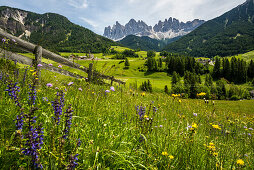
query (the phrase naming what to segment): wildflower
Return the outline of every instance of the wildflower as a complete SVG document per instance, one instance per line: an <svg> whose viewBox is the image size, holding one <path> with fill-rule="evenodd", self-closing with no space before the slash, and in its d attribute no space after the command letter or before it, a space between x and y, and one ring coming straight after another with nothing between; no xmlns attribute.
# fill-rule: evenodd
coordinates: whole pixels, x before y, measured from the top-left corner
<svg viewBox="0 0 254 170"><path fill-rule="evenodd" d="M77 156L79 155L77 154L75 155L74 156L72 155L70 156L69 161L69 165L67 167L68 170L71 170L76 168L77 165L78 167L78 163L74 162L78 160Z"/></svg>
<svg viewBox="0 0 254 170"><path fill-rule="evenodd" d="M52 66L54 65L50 63L47 65Z"/></svg>
<svg viewBox="0 0 254 170"><path fill-rule="evenodd" d="M197 116L197 113L193 113L193 116Z"/></svg>
<svg viewBox="0 0 254 170"><path fill-rule="evenodd" d="M198 127L196 123L192 123L192 128L196 128L195 129Z"/></svg>
<svg viewBox="0 0 254 170"><path fill-rule="evenodd" d="M48 101L48 98L46 97L42 97L43 101Z"/></svg>
<svg viewBox="0 0 254 170"><path fill-rule="evenodd" d="M139 116L140 120L142 120L144 118L145 112L146 107L138 106L136 106L136 110Z"/></svg>
<svg viewBox="0 0 254 170"><path fill-rule="evenodd" d="M183 101L180 100L177 102L181 103Z"/></svg>
<svg viewBox="0 0 254 170"><path fill-rule="evenodd" d="M249 130L253 130L253 128L249 128Z"/></svg>
<svg viewBox="0 0 254 170"><path fill-rule="evenodd" d="M82 91L82 88L78 88L79 91Z"/></svg>
<svg viewBox="0 0 254 170"><path fill-rule="evenodd" d="M169 155L170 160L171 159L174 159L174 156L173 155Z"/></svg>
<svg viewBox="0 0 254 170"><path fill-rule="evenodd" d="M29 104L34 105L35 105L36 95L36 91L37 93L35 86L35 84L31 85L29 84L30 89L29 94L29 102L30 100Z"/></svg>
<svg viewBox="0 0 254 170"><path fill-rule="evenodd" d="M236 163L238 164L236 165L240 165L243 166L244 165L244 161L242 159L238 159Z"/></svg>
<svg viewBox="0 0 254 170"><path fill-rule="evenodd" d="M66 111L65 114L65 119L66 117L65 121L65 125L63 138L66 139L67 139L67 137L69 133L69 132L72 122L71 123L72 118L72 114L73 110L72 111L71 104Z"/></svg>
<svg viewBox="0 0 254 170"><path fill-rule="evenodd" d="M46 85L47 87L51 87L54 86L50 83L47 83Z"/></svg>
<svg viewBox="0 0 254 170"><path fill-rule="evenodd" d="M105 93L110 93L110 90L105 90Z"/></svg>
<svg viewBox="0 0 254 170"><path fill-rule="evenodd" d="M58 126L60 122L60 117L62 114L62 109L64 105L64 94L62 90L61 92L57 92L57 99L56 97L55 101L52 101L52 105L54 110L55 116L54 118L53 116L53 118ZM58 99L59 98L61 99Z"/></svg>
<svg viewBox="0 0 254 170"><path fill-rule="evenodd" d="M141 92L141 96L145 97L143 96L145 96L145 92L143 92L142 94Z"/></svg>
<svg viewBox="0 0 254 170"><path fill-rule="evenodd" d="M39 67L40 67L44 66L41 64L36 65Z"/></svg>
<svg viewBox="0 0 254 170"><path fill-rule="evenodd" d="M110 90L115 92L115 88L112 86L111 85Z"/></svg>
<svg viewBox="0 0 254 170"><path fill-rule="evenodd" d="M147 118L149 118L148 115L144 115L145 120Z"/></svg>
<svg viewBox="0 0 254 170"><path fill-rule="evenodd" d="M162 152L163 157L164 156L168 156L168 153L166 152Z"/></svg>
<svg viewBox="0 0 254 170"><path fill-rule="evenodd" d="M58 65L59 68L62 68L62 65Z"/></svg>
<svg viewBox="0 0 254 170"><path fill-rule="evenodd" d="M213 156L217 157L218 156L218 152L213 152Z"/></svg>
<svg viewBox="0 0 254 170"><path fill-rule="evenodd" d="M163 127L163 125L158 126L161 127Z"/></svg>
<svg viewBox="0 0 254 170"><path fill-rule="evenodd" d="M204 92L199 93L197 94L198 98L200 96L205 96L207 94Z"/></svg>
<svg viewBox="0 0 254 170"><path fill-rule="evenodd" d="M15 43L17 41L14 39L11 40Z"/></svg>
<svg viewBox="0 0 254 170"><path fill-rule="evenodd" d="M6 41L6 39L4 38L2 38L2 42L5 43Z"/></svg>
<svg viewBox="0 0 254 170"><path fill-rule="evenodd" d="M69 81L68 86L70 86L74 83L72 82L70 82Z"/></svg>
<svg viewBox="0 0 254 170"><path fill-rule="evenodd" d="M216 129L220 130L221 128L220 129L219 125L212 125L213 128Z"/></svg>

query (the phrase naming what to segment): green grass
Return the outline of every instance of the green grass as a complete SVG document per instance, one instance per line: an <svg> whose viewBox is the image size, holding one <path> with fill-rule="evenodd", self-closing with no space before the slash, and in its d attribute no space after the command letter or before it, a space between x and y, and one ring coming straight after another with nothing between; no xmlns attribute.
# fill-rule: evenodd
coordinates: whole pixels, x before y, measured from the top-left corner
<svg viewBox="0 0 254 170"><path fill-rule="evenodd" d="M43 70L42 74L41 85L36 87L37 91L37 98L34 106L39 109L34 113L37 121L34 127L41 123L44 129L44 138L42 147L39 151L39 158L38 163L42 163L44 169L65 169L69 164L70 155L78 154L77 169L221 169L254 169L254 150L253 139L254 131L247 128L254 128L254 121L253 112L254 100L246 100L233 102L225 101L216 101L214 106L211 101L206 105L203 100L175 99L163 93L146 93L142 97L142 92L131 90L123 86L115 86L115 92L105 93L109 86L100 86L77 80L61 75ZM14 120L20 111L6 91L7 85L1 79L0 84L0 168L5 169L16 169L20 168L27 169L31 166L31 157L23 155L21 149L25 147L28 119L24 122L25 126L22 131L16 131ZM50 102L57 99L56 92L60 90L65 92L63 113L71 103L73 113L72 124L67 139L61 138L65 125L65 112L61 117L59 126L52 118L56 116ZM33 79L31 71L23 83L23 72L21 68L18 86L20 86L19 101L22 105L24 113L28 115L31 108L29 104L29 85ZM142 106L146 107L144 114L140 117L136 111L135 106ZM159 73L159 75L148 75L155 79L165 75ZM240 158L245 162L243 166L236 163ZM52 83L54 87L47 87L46 83ZM81 145L77 146L77 139L81 139ZM20 139L19 134L24 135L24 140ZM10 79L14 80L10 71ZM72 81L73 85L66 85ZM43 100L46 96L48 101ZM158 109L155 113L154 109Z"/></svg>

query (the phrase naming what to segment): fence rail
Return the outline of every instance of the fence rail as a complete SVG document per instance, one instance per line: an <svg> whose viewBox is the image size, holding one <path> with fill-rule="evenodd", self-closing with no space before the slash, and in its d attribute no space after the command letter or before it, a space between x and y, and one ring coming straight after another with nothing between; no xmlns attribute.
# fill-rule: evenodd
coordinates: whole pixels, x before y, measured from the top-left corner
<svg viewBox="0 0 254 170"><path fill-rule="evenodd" d="M63 65L69 66L69 67L81 70L87 73L88 75L88 81L91 81L93 77L94 76L109 80L112 82L110 83L116 82L120 84L124 84L126 83L122 81L114 78L114 76L109 76L105 75L93 70L93 65L91 64L89 65L89 69L76 63L72 62L65 58L61 56L42 48L43 47L38 46L14 36L0 29L0 36L8 39L15 40L16 43L18 47L26 51L28 51L35 54L35 62L31 59L27 57L13 53L9 53L13 56L9 58L11 59L24 64L29 63L28 65L31 65L31 60L35 67L40 63L41 63L41 57L54 61ZM59 72L59 68L53 68L47 66L43 69L48 69L57 72ZM63 72L60 74L64 74L64 72L70 76L75 74L69 72L68 73L61 69L60 72ZM44 64L41 64L46 66L45 62ZM8 53L7 51L4 52Z"/></svg>

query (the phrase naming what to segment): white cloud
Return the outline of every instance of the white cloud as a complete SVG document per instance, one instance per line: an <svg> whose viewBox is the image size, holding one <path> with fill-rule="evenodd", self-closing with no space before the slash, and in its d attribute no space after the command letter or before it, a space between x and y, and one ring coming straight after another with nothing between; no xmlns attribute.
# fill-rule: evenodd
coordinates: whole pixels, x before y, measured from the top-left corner
<svg viewBox="0 0 254 170"><path fill-rule="evenodd" d="M96 21L91 20L84 17L79 17L79 18L94 28L97 28L98 27L98 23L97 25Z"/></svg>
<svg viewBox="0 0 254 170"><path fill-rule="evenodd" d="M84 9L88 7L88 3L87 0L70 0L68 1L69 5L70 5L76 8L79 8Z"/></svg>

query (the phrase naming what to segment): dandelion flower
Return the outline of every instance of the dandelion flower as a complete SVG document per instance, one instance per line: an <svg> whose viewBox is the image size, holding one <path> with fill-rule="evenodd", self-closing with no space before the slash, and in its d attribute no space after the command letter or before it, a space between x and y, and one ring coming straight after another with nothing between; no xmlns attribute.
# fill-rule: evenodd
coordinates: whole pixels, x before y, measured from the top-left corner
<svg viewBox="0 0 254 170"><path fill-rule="evenodd" d="M222 129L218 126L220 125L213 125L211 126L215 129L220 129L218 130Z"/></svg>
<svg viewBox="0 0 254 170"><path fill-rule="evenodd" d="M174 156L173 155L169 155L170 160L171 159L174 159Z"/></svg>
<svg viewBox="0 0 254 170"><path fill-rule="evenodd" d="M244 161L242 159L238 159L236 163L238 164L236 165L240 165L243 166L244 165Z"/></svg>
<svg viewBox="0 0 254 170"><path fill-rule="evenodd" d="M169 154L166 152L162 152L163 157L164 156L167 156Z"/></svg>

